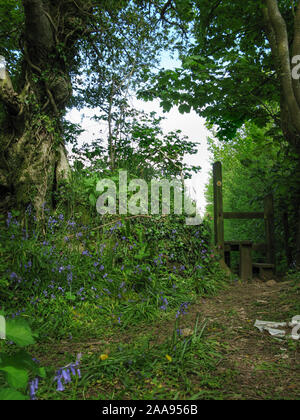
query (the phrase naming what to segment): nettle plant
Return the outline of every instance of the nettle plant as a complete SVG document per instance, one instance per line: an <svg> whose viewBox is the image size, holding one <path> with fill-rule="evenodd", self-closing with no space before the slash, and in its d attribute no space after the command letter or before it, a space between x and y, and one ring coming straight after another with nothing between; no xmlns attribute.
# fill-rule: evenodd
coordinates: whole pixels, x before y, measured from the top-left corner
<svg viewBox="0 0 300 420"><path fill-rule="evenodd" d="M38 387L39 378L46 378L46 372L44 368L39 366L38 363L24 348L34 344L36 335L32 333L30 326L26 321L20 318L6 319L6 339L0 342L0 400L20 400L35 399L35 394ZM2 316L5 316L2 311Z"/></svg>

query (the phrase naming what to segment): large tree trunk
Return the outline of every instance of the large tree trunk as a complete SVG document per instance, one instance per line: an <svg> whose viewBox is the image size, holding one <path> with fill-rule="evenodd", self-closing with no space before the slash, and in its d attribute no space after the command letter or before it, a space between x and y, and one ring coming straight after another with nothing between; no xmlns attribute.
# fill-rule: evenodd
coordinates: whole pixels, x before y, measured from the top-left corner
<svg viewBox="0 0 300 420"><path fill-rule="evenodd" d="M69 173L69 167L64 146L60 141L59 121L51 110L42 111L34 90L29 82L19 96L13 89L8 73L6 73L6 78L0 81L0 96L5 105L7 113L4 130L0 139L1 144L0 179L1 186L0 190L2 203L6 203L9 197L14 197L14 204L23 207L32 202L39 212L46 200L50 205L53 191L60 180L67 177ZM32 73L27 69L26 79L30 80ZM32 107L36 108L37 112L33 112Z"/></svg>
<svg viewBox="0 0 300 420"><path fill-rule="evenodd" d="M7 71L4 79L0 81L0 100L3 104L6 114L4 129L0 135L0 187L1 203L5 203L9 197L14 197L14 202L23 207L29 202L33 203L39 212L46 201L51 205L53 192L61 179L68 177L70 170L62 137L61 121L67 103L71 96L72 90L69 76L74 56L74 46L77 41L76 33L80 28L74 29L73 15L78 12L77 3L59 0L46 1L38 0L23 0L25 16L25 29L21 40L23 55L19 85L14 89ZM61 57L57 47L63 43L68 52L69 56ZM61 22L64 30L60 30L55 19ZM62 11L67 14L63 19L61 15Z"/></svg>
<svg viewBox="0 0 300 420"><path fill-rule="evenodd" d="M51 207L53 193L60 180L67 178L69 174L69 167L64 146L58 142L56 136L60 132L53 130L45 121L46 113L32 121L32 115L24 116L9 116L7 129L1 140L2 157L1 161L0 176L1 187L0 191L1 195L1 203L12 205L22 208L32 202L39 213L46 201ZM15 124L11 125L12 120L22 127L15 128ZM12 202L8 203L8 198L13 198Z"/></svg>

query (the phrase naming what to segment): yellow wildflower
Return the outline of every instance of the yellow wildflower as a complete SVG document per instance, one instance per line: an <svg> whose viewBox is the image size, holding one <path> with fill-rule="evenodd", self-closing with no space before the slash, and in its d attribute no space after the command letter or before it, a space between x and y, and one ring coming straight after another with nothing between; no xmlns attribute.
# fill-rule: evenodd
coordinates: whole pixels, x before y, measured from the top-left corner
<svg viewBox="0 0 300 420"><path fill-rule="evenodd" d="M166 359L170 362L172 362L172 357L171 356L167 354L166 357Z"/></svg>

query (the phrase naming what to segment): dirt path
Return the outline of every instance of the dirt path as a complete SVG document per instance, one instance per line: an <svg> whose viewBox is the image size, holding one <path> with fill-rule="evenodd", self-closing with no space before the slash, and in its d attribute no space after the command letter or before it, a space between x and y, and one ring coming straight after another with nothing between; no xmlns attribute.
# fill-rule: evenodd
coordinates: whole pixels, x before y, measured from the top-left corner
<svg viewBox="0 0 300 420"><path fill-rule="evenodd" d="M213 337L224 344L224 358L217 368L215 375L226 374L233 377L228 381L224 390L226 399L247 399L300 398L300 344L291 340L279 340L261 332L253 326L256 319L281 322L289 322L293 316L300 314L294 313L295 302L300 297L294 294L290 283L279 283L270 285L260 282L255 282L251 284L238 284L214 298L204 300L191 308L191 312L185 322L186 326L191 326L196 317L196 313L200 313L202 319L206 318L208 322L206 335Z"/></svg>
<svg viewBox="0 0 300 420"><path fill-rule="evenodd" d="M211 374L218 384L210 399L238 400L243 399L257 400L276 399L300 399L300 342L286 339L279 340L266 333L262 333L254 327L255 319L282 322L290 322L293 316L300 315L299 296L300 289L293 286L291 282L267 284L257 281L250 284L244 284L236 283L231 285L217 296L205 299L200 297L196 303L189 307L188 312L181 320L180 329L188 328L192 332L197 318L206 323L203 340L213 340L220 344L222 359L213 370ZM56 366L63 365L65 352L76 354L80 352L91 355L104 352L106 347L123 343L133 343L137 342L146 335L153 337L152 345L160 345L174 333L174 319L157 322L153 325L140 326L117 335L113 335L106 341L92 340L73 343L60 342L52 346L40 349L38 356L43 360L43 353L46 364ZM201 393L201 385L193 381L193 394Z"/></svg>

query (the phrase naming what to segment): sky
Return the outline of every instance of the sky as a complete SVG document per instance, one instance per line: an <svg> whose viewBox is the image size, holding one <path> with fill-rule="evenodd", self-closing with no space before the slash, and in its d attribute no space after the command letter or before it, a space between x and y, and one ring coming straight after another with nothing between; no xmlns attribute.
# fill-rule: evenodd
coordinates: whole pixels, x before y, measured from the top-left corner
<svg viewBox="0 0 300 420"><path fill-rule="evenodd" d="M202 167L200 172L194 174L191 180L186 181L189 191L190 196L195 200L199 211L202 216L205 212L206 202L204 194L205 190L205 186L208 182L209 178L209 173L211 169L211 157L208 150L207 137L213 135L205 128L205 120L201 118L193 111L188 114L180 114L177 107L172 108L170 112L164 114L159 105L159 99L152 102L145 102L135 99L132 101L136 108L149 113L155 111L159 116L163 116L165 119L162 123L163 130L166 134L171 131L181 130L183 135L188 137L188 139L198 144L199 142L197 155L186 156L185 162L189 164ZM79 143L88 143L94 139L102 128L100 124L90 119L95 113L95 110L84 109L80 112L75 109L70 111L67 117L70 121L81 125L81 127L86 131L79 136ZM175 59L171 59L167 54L163 54L161 62L161 67L171 69L179 67L180 63Z"/></svg>

